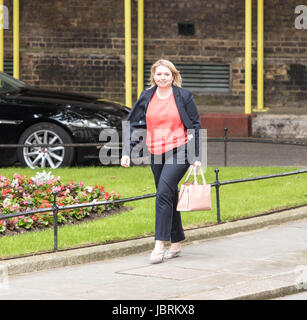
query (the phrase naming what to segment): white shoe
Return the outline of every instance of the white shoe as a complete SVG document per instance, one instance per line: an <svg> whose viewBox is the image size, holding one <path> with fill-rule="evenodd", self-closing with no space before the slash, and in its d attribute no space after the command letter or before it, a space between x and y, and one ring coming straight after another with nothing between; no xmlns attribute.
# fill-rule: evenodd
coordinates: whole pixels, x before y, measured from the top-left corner
<svg viewBox="0 0 307 320"><path fill-rule="evenodd" d="M153 250L150 257L150 260L152 264L162 263L164 259L164 250L157 251Z"/></svg>
<svg viewBox="0 0 307 320"><path fill-rule="evenodd" d="M179 249L174 249L176 250L171 249L167 250L164 255L164 258L167 259L171 259L179 256L181 252L181 248Z"/></svg>

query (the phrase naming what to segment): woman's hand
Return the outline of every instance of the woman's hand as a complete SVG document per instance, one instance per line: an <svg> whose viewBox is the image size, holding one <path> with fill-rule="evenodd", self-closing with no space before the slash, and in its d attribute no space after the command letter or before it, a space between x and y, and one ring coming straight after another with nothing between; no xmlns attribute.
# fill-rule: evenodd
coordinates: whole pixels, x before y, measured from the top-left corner
<svg viewBox="0 0 307 320"><path fill-rule="evenodd" d="M201 162L199 161L195 161L194 164L191 165L197 168L196 169L200 168L201 166Z"/></svg>
<svg viewBox="0 0 307 320"><path fill-rule="evenodd" d="M122 155L121 162L121 166L125 167L129 167L130 165L130 157L126 155L124 155L123 157Z"/></svg>

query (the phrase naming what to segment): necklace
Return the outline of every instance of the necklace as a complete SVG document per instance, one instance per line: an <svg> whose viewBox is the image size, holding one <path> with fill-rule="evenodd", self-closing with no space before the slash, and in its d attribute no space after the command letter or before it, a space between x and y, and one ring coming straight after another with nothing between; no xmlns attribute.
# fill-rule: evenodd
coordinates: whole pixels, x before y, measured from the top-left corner
<svg viewBox="0 0 307 320"><path fill-rule="evenodd" d="M159 99L165 99L169 98L172 93L172 88L168 91L170 92L166 95L168 96L162 97L159 93L159 89L156 90L157 95Z"/></svg>

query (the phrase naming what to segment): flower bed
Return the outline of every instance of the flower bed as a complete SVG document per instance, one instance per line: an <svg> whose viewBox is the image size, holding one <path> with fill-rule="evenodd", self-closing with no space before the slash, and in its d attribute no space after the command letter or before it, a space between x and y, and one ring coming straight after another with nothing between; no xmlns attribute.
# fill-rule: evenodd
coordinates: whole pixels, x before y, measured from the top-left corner
<svg viewBox="0 0 307 320"><path fill-rule="evenodd" d="M32 210L42 208L48 208L52 207L54 197L52 192L57 191L57 204L59 207L69 205L110 200L114 200L120 198L120 194L113 190L109 193L105 191L103 186L85 186L82 182L76 183L72 181L68 184L62 184L59 177L55 177L45 171L41 173L37 173L35 177L27 178L25 175L21 177L16 172L11 180L0 174L0 214L8 214ZM54 222L53 212L48 212L11 218L0 220L0 235L6 233L6 231L17 231L49 227ZM70 210L59 210L57 219L59 224L71 223L75 221L79 221L89 216L102 213L121 206L118 204L116 205L109 204L95 207L88 207Z"/></svg>

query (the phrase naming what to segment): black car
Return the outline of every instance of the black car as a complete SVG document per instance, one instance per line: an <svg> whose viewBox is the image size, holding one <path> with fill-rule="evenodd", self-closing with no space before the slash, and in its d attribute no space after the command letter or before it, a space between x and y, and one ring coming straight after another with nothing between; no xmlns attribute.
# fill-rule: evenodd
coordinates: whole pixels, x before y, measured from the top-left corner
<svg viewBox="0 0 307 320"><path fill-rule="evenodd" d="M59 146L59 144L88 143L100 143L104 141L108 142L111 138L104 140L106 136L99 136L104 129L112 129L117 130L119 139L118 143L108 143L108 148L112 147L118 150L120 156L121 144L122 120L126 119L130 109L118 103L80 94L53 91L34 88L0 71L0 144L25 144L30 146L15 148L0 147L0 165L12 165L16 163L33 168L38 167L43 167L57 168L61 166L71 166L74 162L79 163L88 159L98 159L101 150L96 146L81 147L83 146L69 147ZM55 146L45 147L31 146L39 144L47 144Z"/></svg>

